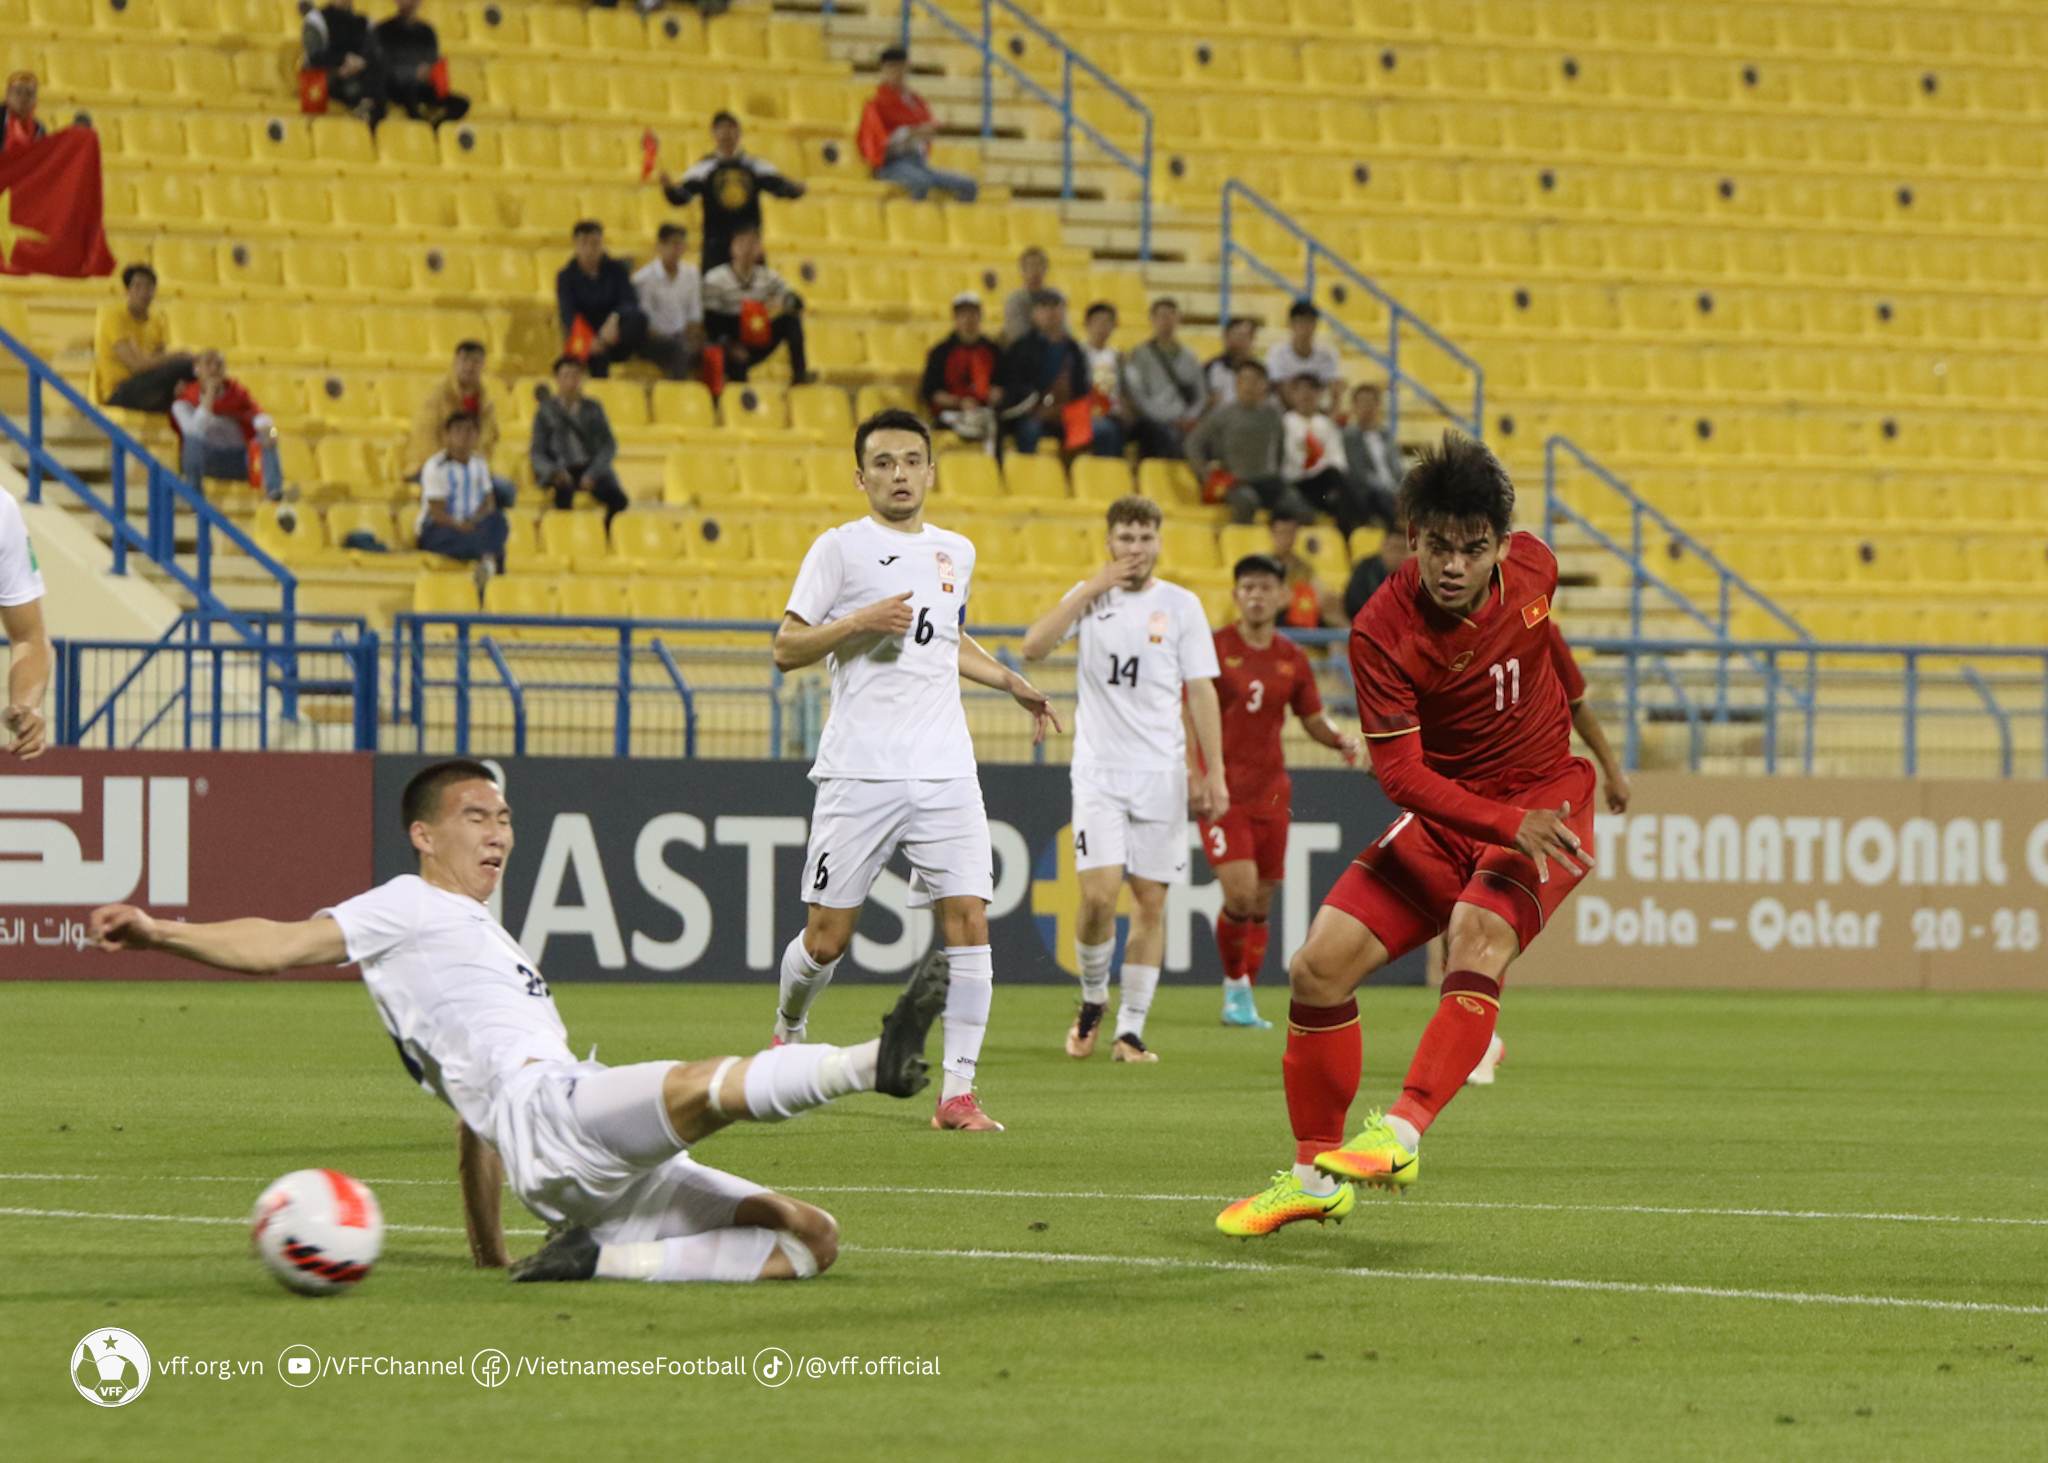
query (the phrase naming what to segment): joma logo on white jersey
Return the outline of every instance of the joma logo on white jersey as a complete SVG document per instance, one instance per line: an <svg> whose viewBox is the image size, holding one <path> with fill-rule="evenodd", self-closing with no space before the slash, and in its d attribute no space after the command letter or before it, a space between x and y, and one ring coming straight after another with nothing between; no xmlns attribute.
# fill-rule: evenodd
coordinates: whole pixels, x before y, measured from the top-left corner
<svg viewBox="0 0 2048 1463"><path fill-rule="evenodd" d="M84 778L62 776L12 776L0 780L0 905L52 906L105 904L130 898L141 885L145 866L144 778L110 776L103 781L101 858L88 861L77 833L60 816L78 817L84 806ZM160 906L182 906L189 902L189 835L190 779L183 777L147 778L147 902Z"/></svg>

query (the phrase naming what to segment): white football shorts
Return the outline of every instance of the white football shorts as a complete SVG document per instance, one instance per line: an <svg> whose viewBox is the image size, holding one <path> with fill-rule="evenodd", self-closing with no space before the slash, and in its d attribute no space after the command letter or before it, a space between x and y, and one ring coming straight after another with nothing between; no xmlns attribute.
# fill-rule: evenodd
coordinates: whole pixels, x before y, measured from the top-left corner
<svg viewBox="0 0 2048 1463"><path fill-rule="evenodd" d="M1172 771L1135 771L1076 766L1071 769L1073 834L1076 870L1122 865L1128 875L1174 885L1190 880L1186 774Z"/></svg>
<svg viewBox="0 0 2048 1463"><path fill-rule="evenodd" d="M932 781L884 781L832 777L819 781L801 887L803 901L831 908L856 908L864 903L876 879L900 846L913 870L909 903L918 908L945 897L993 898L993 859L986 812L978 779L969 777Z"/></svg>
<svg viewBox="0 0 2048 1463"><path fill-rule="evenodd" d="M550 1223L566 1221L588 1227L602 1245L688 1236L731 1227L738 1204L752 1195L768 1192L762 1185L695 1162L672 1132L662 1097L662 1083L675 1061L656 1061L616 1067L592 1062L539 1062L523 1067L507 1080L494 1109L495 1143L514 1193L534 1214Z"/></svg>

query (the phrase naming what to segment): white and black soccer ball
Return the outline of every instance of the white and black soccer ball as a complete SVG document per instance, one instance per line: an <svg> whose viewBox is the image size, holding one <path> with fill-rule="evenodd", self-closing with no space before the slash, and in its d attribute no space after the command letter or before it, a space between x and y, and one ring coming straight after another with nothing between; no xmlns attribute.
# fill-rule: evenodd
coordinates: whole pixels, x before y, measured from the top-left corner
<svg viewBox="0 0 2048 1463"><path fill-rule="evenodd" d="M381 1251L384 1225L380 1207L370 1188L349 1176L333 1169L307 1169L287 1174L269 1186L257 1200L252 1216L252 1246L271 1274L290 1290L306 1295L331 1295L352 1289L368 1274Z"/></svg>

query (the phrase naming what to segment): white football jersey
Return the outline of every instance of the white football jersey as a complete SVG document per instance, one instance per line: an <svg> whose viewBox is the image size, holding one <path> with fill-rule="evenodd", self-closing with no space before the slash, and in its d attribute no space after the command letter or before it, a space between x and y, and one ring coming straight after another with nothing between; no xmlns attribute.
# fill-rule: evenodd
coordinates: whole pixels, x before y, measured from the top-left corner
<svg viewBox="0 0 2048 1463"><path fill-rule="evenodd" d="M343 933L350 962L360 965L364 983L409 1072L425 1090L451 1106L476 1133L487 1138L493 1133L492 1110L501 1084L531 1059L574 1062L562 1020L537 966L481 902L430 885L416 875L405 875L321 912L335 919Z"/></svg>
<svg viewBox="0 0 2048 1463"><path fill-rule="evenodd" d="M1185 734L1181 712L1183 684L1219 675L1212 634L1199 599L1187 588L1156 578L1141 592L1113 589L1099 596L1064 638L1078 639L1076 727L1072 762L1073 766L1137 771L1186 770Z"/></svg>
<svg viewBox="0 0 2048 1463"><path fill-rule="evenodd" d="M11 494L0 489L0 606L17 606L41 599L46 592L20 507Z"/></svg>
<svg viewBox="0 0 2048 1463"><path fill-rule="evenodd" d="M810 778L949 780L976 776L976 763L959 690L959 649L976 553L968 538L927 524L916 534L901 533L865 517L824 532L807 552L786 609L812 627L834 622L872 603L910 590L914 625L903 636L855 638L831 655L831 708Z"/></svg>

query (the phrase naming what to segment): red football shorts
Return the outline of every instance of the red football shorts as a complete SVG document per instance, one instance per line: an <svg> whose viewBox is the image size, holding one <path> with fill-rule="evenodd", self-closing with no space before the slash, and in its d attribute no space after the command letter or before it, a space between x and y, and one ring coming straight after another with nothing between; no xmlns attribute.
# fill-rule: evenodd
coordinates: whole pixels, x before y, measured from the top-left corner
<svg viewBox="0 0 2048 1463"><path fill-rule="evenodd" d="M1467 903L1496 913L1513 928L1525 951L1582 877L1549 859L1547 882L1540 877L1534 862L1516 850L1486 843L1405 812L1343 872L1323 902L1363 922L1394 958L1424 945L1447 927L1454 904ZM1573 810L1566 824L1590 854L1594 849L1595 772L1587 761L1577 758L1555 778L1516 797L1516 804L1528 808L1555 808L1569 800Z"/></svg>
<svg viewBox="0 0 2048 1463"><path fill-rule="evenodd" d="M1255 861L1258 878L1278 883L1283 877L1291 817L1285 805L1272 812L1256 812L1233 805L1221 820L1214 822L1202 821L1199 826L1204 850L1212 869L1228 862L1247 860Z"/></svg>

